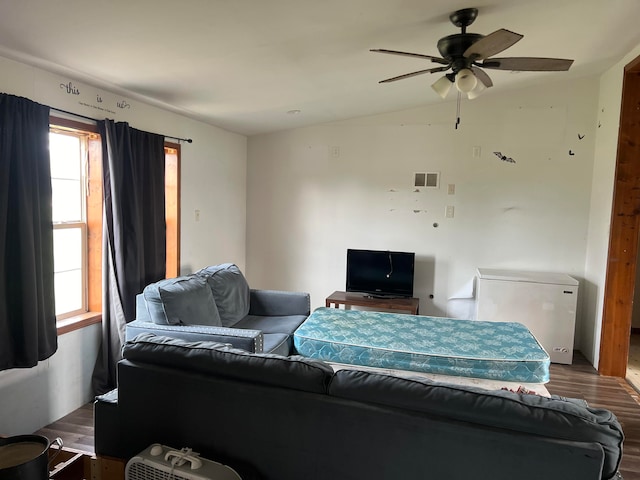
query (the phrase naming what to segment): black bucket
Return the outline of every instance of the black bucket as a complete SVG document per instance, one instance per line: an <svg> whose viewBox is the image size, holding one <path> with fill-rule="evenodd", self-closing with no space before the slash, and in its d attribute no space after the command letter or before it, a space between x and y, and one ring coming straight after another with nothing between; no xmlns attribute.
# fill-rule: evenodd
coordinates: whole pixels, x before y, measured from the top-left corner
<svg viewBox="0 0 640 480"><path fill-rule="evenodd" d="M49 476L49 450L51 443L46 437L38 435L19 435L5 438L0 438L0 480L48 480ZM51 462L62 449L62 440L58 438L54 441L58 446L58 452L51 458Z"/></svg>

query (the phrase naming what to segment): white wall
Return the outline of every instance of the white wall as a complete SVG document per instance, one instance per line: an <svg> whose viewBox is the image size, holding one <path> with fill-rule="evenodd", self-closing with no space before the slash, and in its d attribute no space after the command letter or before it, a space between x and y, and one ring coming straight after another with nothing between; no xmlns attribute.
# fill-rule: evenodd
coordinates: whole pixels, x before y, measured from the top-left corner
<svg viewBox="0 0 640 480"><path fill-rule="evenodd" d="M181 268L183 274L208 265L229 261L245 268L246 188L246 138L165 110L15 61L0 57L0 92L26 97L43 104L95 118L108 118L128 122L135 128L172 136L193 138L193 144L182 144L181 183ZM97 354L99 342L99 326L91 326L59 337L59 350L52 358L31 369L0 372L0 434L29 433L65 415L91 399L90 378ZM194 210L200 210L199 222L195 221Z"/></svg>
<svg viewBox="0 0 640 480"><path fill-rule="evenodd" d="M53 356L46 360L39 362L37 366L29 369L13 369L0 372L0 431L5 435L14 435L31 433L69 413L92 399L91 378L96 359L101 330L100 325L93 325L88 327L62 335L58 339L58 350Z"/></svg>
<svg viewBox="0 0 640 480"><path fill-rule="evenodd" d="M593 174L592 192L590 208L587 252L585 262L585 287L589 294L582 298L585 315L580 341L583 353L594 365L598 366L605 280L612 205L619 126L624 67L640 54L639 46L601 76L598 96L599 100Z"/></svg>
<svg viewBox="0 0 640 480"><path fill-rule="evenodd" d="M472 101L462 102L462 122L458 130L454 130L455 102L447 102L428 107L254 137L249 138L247 257L249 283L254 287L303 290L311 293L313 307L321 306L330 292L344 289L346 248L363 248L411 251L416 252L415 296L420 297L422 314L459 315L448 298L470 284L477 267L507 268L565 272L583 281L592 176L598 89L597 79L585 79L514 91L496 91ZM441 172L441 188L413 193L413 172ZM517 161L513 164L501 161L494 154L497 150ZM447 204L455 206L455 218L444 218ZM473 158L474 145L481 147L481 158ZM455 184L455 195L447 195L448 184Z"/></svg>
<svg viewBox="0 0 640 480"><path fill-rule="evenodd" d="M191 121L185 133L193 140L193 144L182 144L181 181L181 273L186 274L206 266L227 262L236 263L241 269L245 269L246 261L246 210L247 140L244 136L233 134L199 122ZM199 221L196 221L195 210L199 210Z"/></svg>
<svg viewBox="0 0 640 480"><path fill-rule="evenodd" d="M109 118L119 121L127 121L134 128L167 135L193 139L193 144L182 143L181 184L181 264L184 272L223 261L232 261L244 268L245 257L246 195L246 156L247 140L245 136L235 134L141 102L117 95L83 83L0 57L0 91L29 98L40 103L94 118ZM200 210L200 221L195 221L194 210ZM67 91L78 91L78 95ZM66 88L71 83L72 88Z"/></svg>

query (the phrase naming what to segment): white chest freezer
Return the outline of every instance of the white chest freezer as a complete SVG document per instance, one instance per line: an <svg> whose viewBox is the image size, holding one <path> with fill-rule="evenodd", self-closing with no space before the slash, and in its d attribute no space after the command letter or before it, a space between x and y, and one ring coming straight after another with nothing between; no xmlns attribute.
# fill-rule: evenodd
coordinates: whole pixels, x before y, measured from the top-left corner
<svg viewBox="0 0 640 480"><path fill-rule="evenodd" d="M549 354L552 362L567 364L572 364L578 290L579 282L569 275L558 273L533 272L478 268L476 292L476 320L518 322L526 325Z"/></svg>

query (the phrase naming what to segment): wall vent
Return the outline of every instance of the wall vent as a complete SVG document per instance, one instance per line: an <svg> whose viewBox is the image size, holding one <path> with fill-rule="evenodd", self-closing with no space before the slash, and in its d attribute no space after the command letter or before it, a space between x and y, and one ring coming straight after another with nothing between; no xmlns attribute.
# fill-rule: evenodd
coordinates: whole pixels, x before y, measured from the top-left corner
<svg viewBox="0 0 640 480"><path fill-rule="evenodd" d="M414 175L414 187L439 188L440 179L439 178L439 172L415 172Z"/></svg>

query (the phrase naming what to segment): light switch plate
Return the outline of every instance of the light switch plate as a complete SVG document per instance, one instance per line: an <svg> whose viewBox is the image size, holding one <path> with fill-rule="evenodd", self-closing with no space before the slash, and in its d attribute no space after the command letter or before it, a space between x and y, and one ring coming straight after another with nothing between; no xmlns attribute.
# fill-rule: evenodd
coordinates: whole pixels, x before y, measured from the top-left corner
<svg viewBox="0 0 640 480"><path fill-rule="evenodd" d="M455 210L453 205L448 205L446 208L446 215L445 213L446 218L454 218L454 210Z"/></svg>

